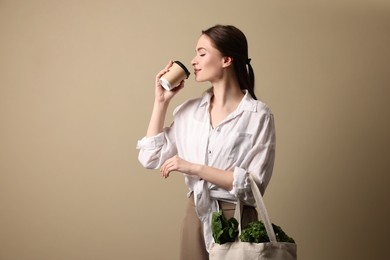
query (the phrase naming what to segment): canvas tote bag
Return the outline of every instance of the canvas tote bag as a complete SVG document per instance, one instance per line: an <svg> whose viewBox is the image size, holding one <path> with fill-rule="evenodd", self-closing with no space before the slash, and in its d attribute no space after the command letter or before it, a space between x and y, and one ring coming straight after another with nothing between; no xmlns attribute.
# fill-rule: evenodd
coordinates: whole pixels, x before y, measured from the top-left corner
<svg viewBox="0 0 390 260"><path fill-rule="evenodd" d="M297 260L297 247L295 243L277 242L276 237L263 200L261 193L252 176L250 174L249 177L253 194L256 201L256 205L259 214L258 219L264 223L270 242L264 243L252 243L239 241L238 237L236 241L223 244L214 243L210 249L209 258L211 260ZM240 202L238 200L235 211L235 217L238 221L239 225L239 234L241 234L241 209Z"/></svg>

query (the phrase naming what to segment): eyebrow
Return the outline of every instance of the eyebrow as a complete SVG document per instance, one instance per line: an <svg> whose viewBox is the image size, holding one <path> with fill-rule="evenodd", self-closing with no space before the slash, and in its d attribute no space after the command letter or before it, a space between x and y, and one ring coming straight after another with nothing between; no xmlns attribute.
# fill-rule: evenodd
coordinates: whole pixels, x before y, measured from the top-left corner
<svg viewBox="0 0 390 260"><path fill-rule="evenodd" d="M205 50L206 52L206 48L202 47L200 47L196 49L196 51Z"/></svg>

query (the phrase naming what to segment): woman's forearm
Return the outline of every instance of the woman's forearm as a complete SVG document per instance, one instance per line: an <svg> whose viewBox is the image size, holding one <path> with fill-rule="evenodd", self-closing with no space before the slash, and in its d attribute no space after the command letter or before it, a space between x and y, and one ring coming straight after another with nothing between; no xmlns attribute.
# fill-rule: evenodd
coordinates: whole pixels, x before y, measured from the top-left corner
<svg viewBox="0 0 390 260"><path fill-rule="evenodd" d="M155 101L154 104L151 117L150 120L146 135L147 137L154 136L162 132L163 130L166 115L169 103L170 102L161 102Z"/></svg>
<svg viewBox="0 0 390 260"><path fill-rule="evenodd" d="M216 185L217 186L226 190L229 191L233 189L233 172L221 170L216 168L205 165L194 165L191 169L192 173L205 180Z"/></svg>

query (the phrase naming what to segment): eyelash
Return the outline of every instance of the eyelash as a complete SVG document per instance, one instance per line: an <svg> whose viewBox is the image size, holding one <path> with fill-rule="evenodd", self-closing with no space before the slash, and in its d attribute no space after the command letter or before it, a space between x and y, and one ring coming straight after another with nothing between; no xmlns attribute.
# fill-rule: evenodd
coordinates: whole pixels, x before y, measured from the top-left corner
<svg viewBox="0 0 390 260"><path fill-rule="evenodd" d="M200 54L201 57L205 56L205 54Z"/></svg>

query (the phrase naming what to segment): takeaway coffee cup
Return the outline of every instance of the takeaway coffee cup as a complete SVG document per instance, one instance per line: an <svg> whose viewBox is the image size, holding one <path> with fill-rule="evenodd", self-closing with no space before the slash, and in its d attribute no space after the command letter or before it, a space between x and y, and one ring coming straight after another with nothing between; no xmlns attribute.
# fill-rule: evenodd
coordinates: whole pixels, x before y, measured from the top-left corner
<svg viewBox="0 0 390 260"><path fill-rule="evenodd" d="M169 91L178 86L182 80L186 79L189 77L190 73L186 67L179 61L174 61L168 72L163 75L160 79L160 84L168 91Z"/></svg>

